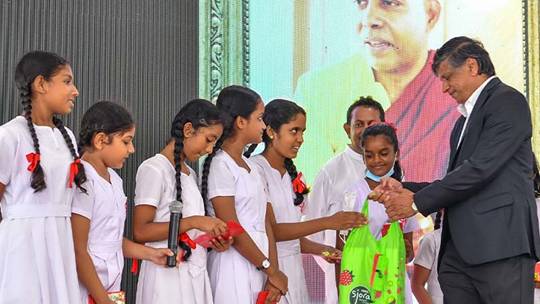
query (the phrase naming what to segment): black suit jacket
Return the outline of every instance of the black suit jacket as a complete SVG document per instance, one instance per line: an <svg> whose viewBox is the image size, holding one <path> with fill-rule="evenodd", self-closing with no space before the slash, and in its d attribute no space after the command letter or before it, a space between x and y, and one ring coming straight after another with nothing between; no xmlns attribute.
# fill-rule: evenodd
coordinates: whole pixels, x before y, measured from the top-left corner
<svg viewBox="0 0 540 304"><path fill-rule="evenodd" d="M404 183L405 187L415 192L414 199L419 211L425 216L445 207L440 255L444 253L446 243L451 238L458 252L465 262L475 265L525 254L538 258L540 251L539 227L531 176L532 172L533 154L531 145L532 127L529 107L524 95L501 82L498 78L493 78L483 89L470 115L460 146L456 147L465 121L465 116L458 119L451 134L450 143L451 150L447 174L443 179L428 183Z"/></svg>

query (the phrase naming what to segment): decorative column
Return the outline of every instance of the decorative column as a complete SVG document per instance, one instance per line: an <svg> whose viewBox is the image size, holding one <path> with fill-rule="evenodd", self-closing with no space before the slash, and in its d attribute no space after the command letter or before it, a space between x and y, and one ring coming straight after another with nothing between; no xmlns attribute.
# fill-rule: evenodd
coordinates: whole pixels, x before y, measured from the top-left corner
<svg viewBox="0 0 540 304"><path fill-rule="evenodd" d="M232 84L249 85L249 0L200 0L199 7L199 97L213 100L222 88Z"/></svg>

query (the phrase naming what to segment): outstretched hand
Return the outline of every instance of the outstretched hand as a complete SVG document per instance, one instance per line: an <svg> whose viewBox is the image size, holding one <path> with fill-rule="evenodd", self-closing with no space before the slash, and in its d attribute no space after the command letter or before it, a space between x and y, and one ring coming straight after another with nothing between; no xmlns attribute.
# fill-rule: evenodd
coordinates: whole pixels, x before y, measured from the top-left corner
<svg viewBox="0 0 540 304"><path fill-rule="evenodd" d="M387 216L393 221L408 218L412 216L417 213L412 207L413 201L413 197L414 193L409 190L403 188L398 190L387 191L383 194L381 194L377 200L385 205Z"/></svg>

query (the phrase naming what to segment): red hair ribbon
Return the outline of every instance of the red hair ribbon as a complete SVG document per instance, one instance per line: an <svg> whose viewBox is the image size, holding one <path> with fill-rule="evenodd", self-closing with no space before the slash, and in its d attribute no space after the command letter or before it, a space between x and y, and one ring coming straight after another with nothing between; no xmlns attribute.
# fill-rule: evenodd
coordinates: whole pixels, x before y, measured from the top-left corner
<svg viewBox="0 0 540 304"><path fill-rule="evenodd" d="M296 177L292 182L293 189L295 193L305 194L307 187L306 185L301 178L302 178L302 172L299 172Z"/></svg>
<svg viewBox="0 0 540 304"><path fill-rule="evenodd" d="M68 183L68 187L71 189L76 175L78 174L79 170L78 165L80 164L80 160L81 159L77 158L70 164L69 178Z"/></svg>
<svg viewBox="0 0 540 304"><path fill-rule="evenodd" d="M132 263L130 272L133 274L137 274L138 270L138 267L139 263L138 259L132 259Z"/></svg>
<svg viewBox="0 0 540 304"><path fill-rule="evenodd" d="M29 163L28 168L27 166L28 171L33 172L34 172L38 165L40 161L40 154L31 152L33 153L28 153L26 156L26 158Z"/></svg>
<svg viewBox="0 0 540 304"><path fill-rule="evenodd" d="M184 232L180 234L179 240L185 243L192 249L196 249L196 243L190 238L188 234Z"/></svg>

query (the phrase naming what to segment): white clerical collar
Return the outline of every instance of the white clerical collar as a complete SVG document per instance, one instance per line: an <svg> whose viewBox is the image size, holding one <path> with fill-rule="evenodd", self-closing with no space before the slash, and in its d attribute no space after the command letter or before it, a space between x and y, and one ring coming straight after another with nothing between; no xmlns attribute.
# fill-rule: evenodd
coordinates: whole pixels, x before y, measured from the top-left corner
<svg viewBox="0 0 540 304"><path fill-rule="evenodd" d="M485 87L489 82L491 80L497 77L498 76L494 75L485 80L471 95L464 104L459 104L457 107L457 111L463 116L467 118L469 116L473 109L478 99L478 98Z"/></svg>

